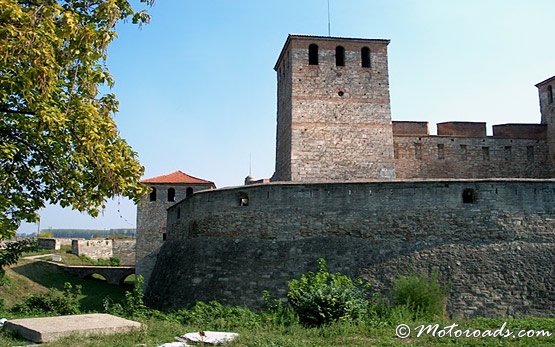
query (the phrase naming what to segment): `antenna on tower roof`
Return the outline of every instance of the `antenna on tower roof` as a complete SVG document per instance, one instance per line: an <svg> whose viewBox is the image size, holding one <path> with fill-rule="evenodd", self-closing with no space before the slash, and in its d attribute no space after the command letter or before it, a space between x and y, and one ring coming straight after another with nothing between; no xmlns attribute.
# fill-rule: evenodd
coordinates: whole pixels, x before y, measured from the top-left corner
<svg viewBox="0 0 555 347"><path fill-rule="evenodd" d="M328 9L328 36L331 37L331 24L330 7L330 0L327 1Z"/></svg>

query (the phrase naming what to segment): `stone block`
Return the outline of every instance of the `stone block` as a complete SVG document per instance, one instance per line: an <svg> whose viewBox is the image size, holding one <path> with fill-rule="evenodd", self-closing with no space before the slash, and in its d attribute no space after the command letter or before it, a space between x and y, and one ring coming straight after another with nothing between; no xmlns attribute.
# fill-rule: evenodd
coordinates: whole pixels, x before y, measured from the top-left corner
<svg viewBox="0 0 555 347"><path fill-rule="evenodd" d="M106 314L84 314L82 315L76 315L52 317L18 319L7 321L4 326L7 329L15 332L25 339L38 343L42 343L54 341L58 339L72 335L112 334L119 333L124 333L141 329L141 323Z"/></svg>

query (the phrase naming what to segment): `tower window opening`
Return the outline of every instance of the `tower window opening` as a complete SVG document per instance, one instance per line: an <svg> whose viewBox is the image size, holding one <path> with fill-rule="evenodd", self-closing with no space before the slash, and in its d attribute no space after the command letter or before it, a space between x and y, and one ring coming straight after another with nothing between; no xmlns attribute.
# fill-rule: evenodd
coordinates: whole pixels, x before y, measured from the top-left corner
<svg viewBox="0 0 555 347"><path fill-rule="evenodd" d="M482 159L485 161L489 161L490 159L490 154L489 147L482 147Z"/></svg>
<svg viewBox="0 0 555 347"><path fill-rule="evenodd" d="M309 65L318 65L319 63L318 45L314 44L310 44L312 45L309 45Z"/></svg>
<svg viewBox="0 0 555 347"><path fill-rule="evenodd" d="M467 145L460 145L459 150L460 148L460 152L461 160L466 160L467 158Z"/></svg>
<svg viewBox="0 0 555 347"><path fill-rule="evenodd" d="M442 144L438 144L437 147L438 153L437 153L439 161L445 159L444 149L444 145Z"/></svg>
<svg viewBox="0 0 555 347"><path fill-rule="evenodd" d="M554 99L553 96L553 89L551 85L548 85L548 89L547 87L548 93L548 104L552 104Z"/></svg>
<svg viewBox="0 0 555 347"><path fill-rule="evenodd" d="M149 201L153 202L156 201L156 188L152 187L154 188L151 188L151 191L149 197Z"/></svg>
<svg viewBox="0 0 555 347"><path fill-rule="evenodd" d="M415 159L422 159L422 144L420 143L415 143L414 145L415 155Z"/></svg>
<svg viewBox="0 0 555 347"><path fill-rule="evenodd" d="M370 49L367 47L363 47L361 50L361 66L364 68L369 68L370 66Z"/></svg>
<svg viewBox="0 0 555 347"><path fill-rule="evenodd" d="M527 160L531 162L534 161L534 146L527 146Z"/></svg>
<svg viewBox="0 0 555 347"><path fill-rule="evenodd" d="M179 206L177 209L177 219L180 219L181 217L181 211Z"/></svg>
<svg viewBox="0 0 555 347"><path fill-rule="evenodd" d="M345 48L342 46L337 46L335 50L336 66L345 66Z"/></svg>
<svg viewBox="0 0 555 347"><path fill-rule="evenodd" d="M173 188L169 188L167 192L167 200L170 202L174 202L175 200L175 189Z"/></svg>
<svg viewBox="0 0 555 347"><path fill-rule="evenodd" d="M249 198L247 193L242 192L240 193L239 194L239 206L249 206Z"/></svg>
<svg viewBox="0 0 555 347"><path fill-rule="evenodd" d="M504 148L504 152L505 160L512 160L512 146L505 146Z"/></svg>
<svg viewBox="0 0 555 347"><path fill-rule="evenodd" d="M187 187L186 192L186 197L189 197L194 194L192 193L194 192L192 187Z"/></svg>
<svg viewBox="0 0 555 347"><path fill-rule="evenodd" d="M467 188L463 190L462 195L463 203L475 203L476 201L476 191L473 189Z"/></svg>

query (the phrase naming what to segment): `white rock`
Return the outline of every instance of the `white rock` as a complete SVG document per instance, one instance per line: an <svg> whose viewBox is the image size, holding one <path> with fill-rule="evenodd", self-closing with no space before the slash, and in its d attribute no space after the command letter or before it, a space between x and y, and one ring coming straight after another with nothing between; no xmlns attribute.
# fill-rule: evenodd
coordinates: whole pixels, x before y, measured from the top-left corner
<svg viewBox="0 0 555 347"><path fill-rule="evenodd" d="M189 347L191 346L183 342L171 342L169 343L165 343L157 347Z"/></svg>
<svg viewBox="0 0 555 347"><path fill-rule="evenodd" d="M236 333L225 332L221 332L205 331L203 332L188 333L176 339L180 340L184 339L191 342L201 342L206 344L217 345L232 341L240 335Z"/></svg>

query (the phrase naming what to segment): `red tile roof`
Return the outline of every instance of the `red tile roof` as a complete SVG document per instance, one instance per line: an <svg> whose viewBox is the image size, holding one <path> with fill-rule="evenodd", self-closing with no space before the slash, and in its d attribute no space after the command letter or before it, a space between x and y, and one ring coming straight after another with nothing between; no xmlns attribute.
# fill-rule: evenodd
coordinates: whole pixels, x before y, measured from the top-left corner
<svg viewBox="0 0 555 347"><path fill-rule="evenodd" d="M160 184L206 184L210 185L215 188L215 184L213 182L191 176L181 171L176 171L169 174L158 176L152 178L141 180L141 183Z"/></svg>

